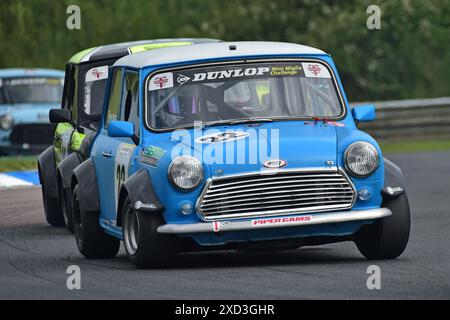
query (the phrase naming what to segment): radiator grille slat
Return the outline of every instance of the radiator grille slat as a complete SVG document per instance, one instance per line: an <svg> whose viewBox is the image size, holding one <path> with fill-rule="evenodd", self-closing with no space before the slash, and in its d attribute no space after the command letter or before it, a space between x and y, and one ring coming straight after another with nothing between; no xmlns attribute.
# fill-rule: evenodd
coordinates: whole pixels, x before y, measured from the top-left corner
<svg viewBox="0 0 450 320"><path fill-rule="evenodd" d="M356 193L353 185L343 171L335 171L325 170L323 171L280 171L272 175L256 173L252 175L234 176L215 179L209 181L198 200L197 209L205 220L211 220L261 216L281 214L341 210L351 208L355 200Z"/></svg>

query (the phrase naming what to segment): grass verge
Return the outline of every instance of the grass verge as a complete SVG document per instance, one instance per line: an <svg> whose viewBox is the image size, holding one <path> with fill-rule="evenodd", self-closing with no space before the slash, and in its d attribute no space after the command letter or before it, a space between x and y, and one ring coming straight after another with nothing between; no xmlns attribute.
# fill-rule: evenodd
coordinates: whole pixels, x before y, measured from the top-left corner
<svg viewBox="0 0 450 320"><path fill-rule="evenodd" d="M6 157L0 157L0 172L23 171L33 170L37 170L37 166L36 162L37 160L37 156L10 156Z"/></svg>
<svg viewBox="0 0 450 320"><path fill-rule="evenodd" d="M450 151L450 139L448 140L441 140L419 141L413 141L395 142L391 141L381 142L380 143L383 153L396 153L419 152L425 152L446 151Z"/></svg>

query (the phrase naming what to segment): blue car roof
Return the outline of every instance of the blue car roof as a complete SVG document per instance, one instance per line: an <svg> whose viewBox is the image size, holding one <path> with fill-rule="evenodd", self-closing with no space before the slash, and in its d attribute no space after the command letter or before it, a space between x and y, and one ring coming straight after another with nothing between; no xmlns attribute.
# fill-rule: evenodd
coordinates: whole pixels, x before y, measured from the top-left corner
<svg viewBox="0 0 450 320"><path fill-rule="evenodd" d="M36 68L7 68L5 69L0 69L0 78L4 78L27 77L58 77L56 78L64 77L64 71L54 69Z"/></svg>

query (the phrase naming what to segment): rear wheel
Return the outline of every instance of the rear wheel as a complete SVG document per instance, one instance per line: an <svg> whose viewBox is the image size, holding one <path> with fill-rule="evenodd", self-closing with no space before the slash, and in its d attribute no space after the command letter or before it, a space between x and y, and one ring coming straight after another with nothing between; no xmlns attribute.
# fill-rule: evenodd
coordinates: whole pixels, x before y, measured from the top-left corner
<svg viewBox="0 0 450 320"><path fill-rule="evenodd" d="M43 180L43 176L40 165L38 167L39 181L40 179L43 200L44 210L46 221L51 225L56 227L60 227L65 225L64 219L61 207L59 205L56 197L50 197L45 187L47 182Z"/></svg>
<svg viewBox="0 0 450 320"><path fill-rule="evenodd" d="M99 224L99 215L94 212L87 212L82 209L78 186L73 189L72 204L74 223L74 231L77 245L81 254L87 258L97 259L104 258L112 258L116 256L120 246L120 240L105 233Z"/></svg>
<svg viewBox="0 0 450 320"><path fill-rule="evenodd" d="M409 239L410 229L410 212L409 205L406 193L404 193L398 197L385 200L382 206L388 208L392 211L392 215L378 220L372 224L364 226L358 233L356 239L356 243L359 250L367 259L394 259L401 255L406 248Z"/></svg>
<svg viewBox="0 0 450 320"><path fill-rule="evenodd" d="M130 201L128 196L124 203L122 214L123 238L126 251L129 258L138 268L150 268L167 266L175 255L175 251L173 239L166 235L159 234L156 229L164 222L160 216L149 213L145 213L135 210Z"/></svg>

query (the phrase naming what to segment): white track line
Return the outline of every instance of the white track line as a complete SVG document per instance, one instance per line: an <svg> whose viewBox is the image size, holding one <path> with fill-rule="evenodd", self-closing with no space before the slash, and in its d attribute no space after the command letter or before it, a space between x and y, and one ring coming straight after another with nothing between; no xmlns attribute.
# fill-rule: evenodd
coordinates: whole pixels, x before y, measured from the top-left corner
<svg viewBox="0 0 450 320"><path fill-rule="evenodd" d="M6 188L26 186L33 186L33 183L7 175L8 174L0 174L0 188Z"/></svg>

